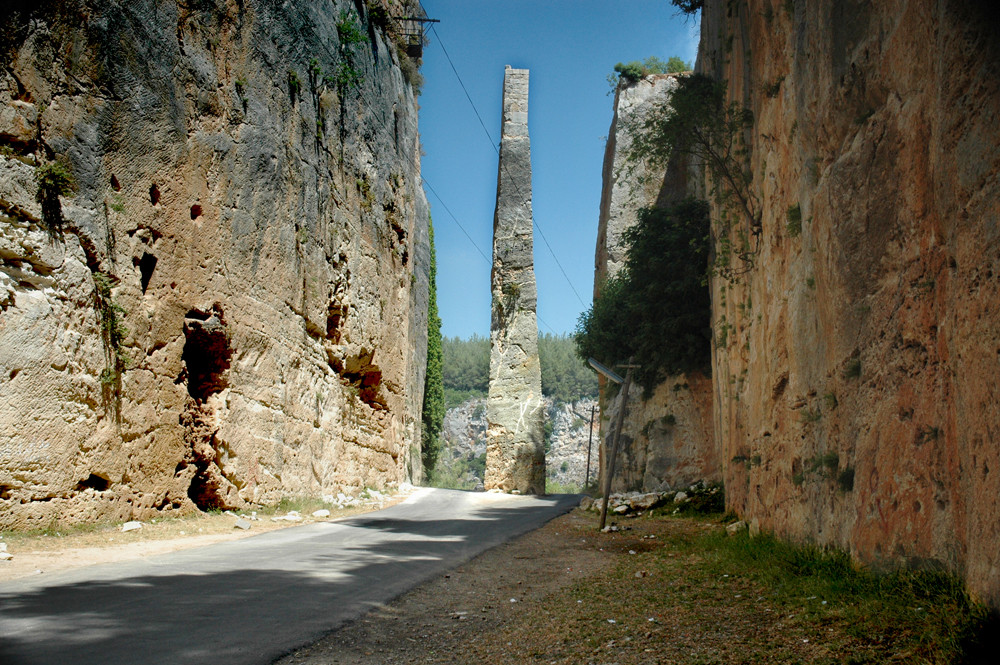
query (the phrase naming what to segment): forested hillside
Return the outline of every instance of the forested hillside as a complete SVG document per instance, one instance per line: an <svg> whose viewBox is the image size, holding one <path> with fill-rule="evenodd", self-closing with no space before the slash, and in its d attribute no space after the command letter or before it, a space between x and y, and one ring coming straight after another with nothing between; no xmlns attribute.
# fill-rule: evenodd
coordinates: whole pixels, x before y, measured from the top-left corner
<svg viewBox="0 0 1000 665"><path fill-rule="evenodd" d="M586 397L597 398L597 382L595 373L581 362L576 353L573 339L565 335L544 334L539 336L539 349L543 395L561 403L573 402ZM468 399L487 396L489 378L490 342L488 337L475 335L465 340L455 337L442 339L443 369L443 378L447 408L454 408Z"/></svg>
<svg viewBox="0 0 1000 665"><path fill-rule="evenodd" d="M485 403L489 382L490 338L474 335L470 339L442 338L443 380L447 411L441 435L441 451L435 468L429 471L431 485L471 490L481 482L485 464ZM584 483L590 409L596 400L597 382L595 373L580 360L576 353L573 338L563 335L539 335L542 392L546 403L546 420L545 425L548 491L576 490Z"/></svg>

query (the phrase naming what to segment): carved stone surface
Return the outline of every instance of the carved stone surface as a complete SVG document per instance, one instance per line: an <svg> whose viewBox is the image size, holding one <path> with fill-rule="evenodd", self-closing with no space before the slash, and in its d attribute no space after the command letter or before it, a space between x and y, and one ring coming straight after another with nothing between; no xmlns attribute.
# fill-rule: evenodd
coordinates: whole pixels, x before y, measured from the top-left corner
<svg viewBox="0 0 1000 665"><path fill-rule="evenodd" d="M0 352L0 529L45 527L54 523L139 519L164 511L276 502L287 495L332 495L419 478L419 428L426 344L429 253L426 203L420 187L416 105L390 38L374 27L365 45L341 46L338 25L348 19L371 25L350 0L321 3L225 2L185 3L95 1L41 6L15 21L0 11L0 25L10 37L0 61ZM60 163L76 185L56 198L62 222L50 224L37 196L41 163ZM357 88L340 89L324 80L347 57L361 77Z"/></svg>
<svg viewBox="0 0 1000 665"><path fill-rule="evenodd" d="M533 265L530 146L527 122L529 71L506 66L504 80L503 115L493 247L490 385L487 406L487 464L485 478L486 489L543 494L545 485L544 432L539 357L537 352L536 289Z"/></svg>
<svg viewBox="0 0 1000 665"><path fill-rule="evenodd" d="M647 399L640 388L631 392L623 429L621 447L612 484L613 491L657 491L688 486L699 480L713 482L721 480L721 465L714 439L712 418L713 394L712 381L696 373L689 376L667 376ZM609 131L604 160L601 204L595 260L594 298L599 299L602 285L624 267L626 248L622 243L623 234L636 224L638 211L683 197L687 192L687 163L683 157L675 157L666 170L644 163L629 163L628 156L634 139L633 132L654 111L669 101L678 80L678 74L649 75L638 81L623 79L616 90L613 120ZM621 405L621 391L609 400L602 381L600 435L602 453L610 447L617 412Z"/></svg>
<svg viewBox="0 0 1000 665"><path fill-rule="evenodd" d="M713 324L729 333L716 339L713 362L716 434L724 467L727 506L749 523L792 539L839 547L876 566L944 566L964 577L973 593L1000 608L1000 244L998 205L1000 194L1000 78L997 74L999 44L986 4L918 0L899 12L884 3L855 3L848 32L838 2L795 3L794 12L775 12L774 22L746 6L713 0L704 3L699 69L729 84L730 99L753 109L750 149L755 187L762 201L762 238L753 268L738 280L712 279ZM791 226L790 208L802 227Z"/></svg>

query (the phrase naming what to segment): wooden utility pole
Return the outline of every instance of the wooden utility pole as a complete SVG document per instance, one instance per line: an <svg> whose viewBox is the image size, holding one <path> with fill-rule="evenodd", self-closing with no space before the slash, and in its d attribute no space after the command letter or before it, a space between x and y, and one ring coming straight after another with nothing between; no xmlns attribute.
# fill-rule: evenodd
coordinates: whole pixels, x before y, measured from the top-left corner
<svg viewBox="0 0 1000 665"><path fill-rule="evenodd" d="M592 444L594 424L595 406L592 405L590 421L590 427L588 443L588 451L584 486L583 487L585 492L589 484L589 479L591 464L591 458Z"/></svg>
<svg viewBox="0 0 1000 665"><path fill-rule="evenodd" d="M614 432L608 468L605 478L604 489L599 530L603 530L605 526L612 479L615 469L615 464L620 442L620 437L623 426L625 412L627 408L628 395L633 373L632 359L630 358L622 389L622 398Z"/></svg>

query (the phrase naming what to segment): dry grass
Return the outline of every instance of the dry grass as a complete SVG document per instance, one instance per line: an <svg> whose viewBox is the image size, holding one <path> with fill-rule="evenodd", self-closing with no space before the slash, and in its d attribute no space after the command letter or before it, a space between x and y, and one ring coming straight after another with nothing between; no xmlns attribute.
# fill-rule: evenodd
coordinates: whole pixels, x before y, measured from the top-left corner
<svg viewBox="0 0 1000 665"><path fill-rule="evenodd" d="M654 663L722 664L727 663L976 663L971 642L988 635L985 608L972 603L952 579L937 573L905 573L877 577L857 567L841 554L787 545L768 537L726 536L718 519L654 516L619 521L623 531L598 535L594 515L576 511L525 537L487 553L454 571L449 577L429 583L336 632L318 644L290 655L283 663L389 665L395 663L503 663L644 665Z"/></svg>

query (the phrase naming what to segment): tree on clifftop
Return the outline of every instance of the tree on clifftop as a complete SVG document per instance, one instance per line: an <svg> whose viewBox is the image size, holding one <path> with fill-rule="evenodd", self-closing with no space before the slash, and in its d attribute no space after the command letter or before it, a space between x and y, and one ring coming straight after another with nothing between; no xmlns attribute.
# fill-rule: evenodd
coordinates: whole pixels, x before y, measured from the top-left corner
<svg viewBox="0 0 1000 665"><path fill-rule="evenodd" d="M422 421L421 457L425 476L429 477L434 469L440 449L440 442L439 438L445 413L445 406L443 381L441 325L436 296L436 256L432 223L429 222L430 261L429 282L428 320L427 366L425 379Z"/></svg>

